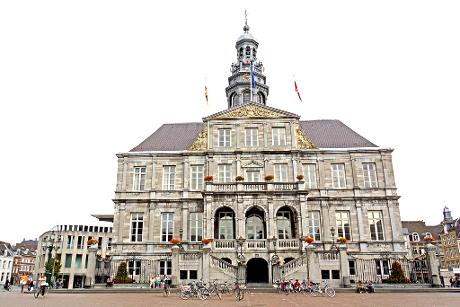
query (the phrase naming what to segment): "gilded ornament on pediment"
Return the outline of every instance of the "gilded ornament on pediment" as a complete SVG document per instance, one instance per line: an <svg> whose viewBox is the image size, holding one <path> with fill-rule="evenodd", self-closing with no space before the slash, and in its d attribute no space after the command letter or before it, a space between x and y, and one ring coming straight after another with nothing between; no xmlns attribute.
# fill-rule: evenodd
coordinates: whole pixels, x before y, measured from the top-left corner
<svg viewBox="0 0 460 307"><path fill-rule="evenodd" d="M191 151L206 151L208 147L208 133L207 128L204 128L198 135L192 144L189 149Z"/></svg>
<svg viewBox="0 0 460 307"><path fill-rule="evenodd" d="M294 127L297 143L297 148L300 149L312 149L316 148L316 147L309 138L305 135L303 131L300 127L298 123L296 123L295 122Z"/></svg>
<svg viewBox="0 0 460 307"><path fill-rule="evenodd" d="M243 106L235 110L228 112L226 112L222 114L215 117L216 119L221 118L243 118L247 117L251 118L255 117L270 118L274 118L283 116L282 114L254 105L250 104L252 105L249 105Z"/></svg>

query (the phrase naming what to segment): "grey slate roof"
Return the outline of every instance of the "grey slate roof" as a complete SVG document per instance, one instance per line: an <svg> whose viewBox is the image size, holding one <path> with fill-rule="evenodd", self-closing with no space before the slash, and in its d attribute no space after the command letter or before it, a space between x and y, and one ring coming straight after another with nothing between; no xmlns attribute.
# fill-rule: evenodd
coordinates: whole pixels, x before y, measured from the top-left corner
<svg viewBox="0 0 460 307"><path fill-rule="evenodd" d="M360 135L338 120L312 120L310 121L300 121L300 125L306 136L319 148L346 148L369 147L378 147ZM137 146L130 150L130 152L157 151L179 151L188 149L203 128L203 123L176 123L174 124L164 124L150 136Z"/></svg>

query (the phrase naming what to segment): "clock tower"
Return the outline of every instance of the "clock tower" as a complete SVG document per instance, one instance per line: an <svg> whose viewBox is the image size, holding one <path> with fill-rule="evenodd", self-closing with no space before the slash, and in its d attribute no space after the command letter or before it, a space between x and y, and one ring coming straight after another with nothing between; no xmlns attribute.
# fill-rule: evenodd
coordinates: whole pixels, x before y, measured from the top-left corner
<svg viewBox="0 0 460 307"><path fill-rule="evenodd" d="M228 79L229 85L226 89L228 108L251 102L261 103L265 106L269 92L269 88L266 84L266 78L263 73L264 69L262 62L257 59L257 53L258 43L254 37L249 33L249 29L246 16L245 20L245 24L243 28L244 32L238 39L235 46L237 53L237 61L231 64L231 75ZM251 75L253 75L254 80L253 81Z"/></svg>

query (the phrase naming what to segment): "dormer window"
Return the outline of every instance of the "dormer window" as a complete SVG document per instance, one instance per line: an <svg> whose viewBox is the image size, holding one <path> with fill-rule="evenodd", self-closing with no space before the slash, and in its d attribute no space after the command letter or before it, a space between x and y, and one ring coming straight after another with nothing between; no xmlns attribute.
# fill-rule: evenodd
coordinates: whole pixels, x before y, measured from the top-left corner
<svg viewBox="0 0 460 307"><path fill-rule="evenodd" d="M246 48L246 58L250 58L251 53L251 49L248 45Z"/></svg>
<svg viewBox="0 0 460 307"><path fill-rule="evenodd" d="M224 129L218 129L218 146L221 147L230 147L231 145L231 129L226 128Z"/></svg>
<svg viewBox="0 0 460 307"><path fill-rule="evenodd" d="M412 241L416 242L420 241L420 239L419 234L414 232L413 234L412 232Z"/></svg>

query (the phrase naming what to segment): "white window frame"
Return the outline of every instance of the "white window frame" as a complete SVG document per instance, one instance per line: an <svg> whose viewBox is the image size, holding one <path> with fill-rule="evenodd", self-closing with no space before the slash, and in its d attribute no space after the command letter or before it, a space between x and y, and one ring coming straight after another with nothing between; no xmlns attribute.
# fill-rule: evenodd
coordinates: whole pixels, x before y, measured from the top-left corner
<svg viewBox="0 0 460 307"><path fill-rule="evenodd" d="M133 212L132 214L131 212L130 227L130 242L142 242L143 240L144 217L144 213L140 212ZM140 229L140 233L139 235L139 231Z"/></svg>
<svg viewBox="0 0 460 307"><path fill-rule="evenodd" d="M364 188L378 188L377 174L376 171L376 164L372 162L370 163L362 163Z"/></svg>
<svg viewBox="0 0 460 307"><path fill-rule="evenodd" d="M258 146L258 128L250 127L246 128L245 129L245 146L248 147L254 147Z"/></svg>
<svg viewBox="0 0 460 307"><path fill-rule="evenodd" d="M231 147L231 129L229 128L219 128L218 131L218 147Z"/></svg>
<svg viewBox="0 0 460 307"><path fill-rule="evenodd" d="M255 169L253 168L251 169L247 169L246 172L246 181L249 182L260 182L261 180L260 175L261 173L259 169Z"/></svg>
<svg viewBox="0 0 460 307"><path fill-rule="evenodd" d="M204 166L202 165L192 165L190 168L190 189L193 190L202 190L203 188L204 174Z"/></svg>
<svg viewBox="0 0 460 307"><path fill-rule="evenodd" d="M133 191L143 191L145 188L146 168L145 166L138 166L134 167L133 186Z"/></svg>
<svg viewBox="0 0 460 307"><path fill-rule="evenodd" d="M163 242L168 242L173 238L174 230L174 213L170 212L162 212L161 215L160 236L160 241ZM163 233L163 229L167 230L165 231L167 232ZM165 224L165 227L162 226Z"/></svg>
<svg viewBox="0 0 460 307"><path fill-rule="evenodd" d="M336 233L337 237L344 237L348 240L351 240L352 236L351 229L350 212L348 211L336 211L335 213L336 227ZM347 230L348 228L348 232L347 234Z"/></svg>
<svg viewBox="0 0 460 307"><path fill-rule="evenodd" d="M383 218L383 214L382 211L378 210L369 210L368 213L369 233L371 242L372 241L383 241L385 237L384 234ZM380 222L381 231L379 231L378 226L378 222ZM373 240L373 234L375 238Z"/></svg>
<svg viewBox="0 0 460 307"><path fill-rule="evenodd" d="M316 168L316 164L312 163L305 163L307 164L303 164L304 174L306 187L310 189L314 189L317 188L317 183Z"/></svg>
<svg viewBox="0 0 460 307"><path fill-rule="evenodd" d="M175 166L173 165L164 165L163 168L163 190L174 190L175 188Z"/></svg>
<svg viewBox="0 0 460 307"><path fill-rule="evenodd" d="M278 163L274 164L274 180L277 182L287 182L288 180L288 164L286 163Z"/></svg>
<svg viewBox="0 0 460 307"><path fill-rule="evenodd" d="M315 241L321 241L321 215L319 210L313 210L308 212L308 231L309 235L313 237Z"/></svg>
<svg viewBox="0 0 460 307"><path fill-rule="evenodd" d="M193 242L200 242L203 238L203 213L199 212L191 212L189 218L189 225L190 241Z"/></svg>
<svg viewBox="0 0 460 307"><path fill-rule="evenodd" d="M345 163L334 163L332 164L331 165L331 176L332 180L333 188L339 189L343 189L346 188L347 183L346 182Z"/></svg>
<svg viewBox="0 0 460 307"><path fill-rule="evenodd" d="M418 242L420 241L420 237L418 233L414 232L410 235L412 236L412 241L414 242Z"/></svg>
<svg viewBox="0 0 460 307"><path fill-rule="evenodd" d="M284 127L272 127L272 145L275 146L285 146L286 144L286 128Z"/></svg>
<svg viewBox="0 0 460 307"><path fill-rule="evenodd" d="M231 164L218 164L218 181L222 183L231 182Z"/></svg>

